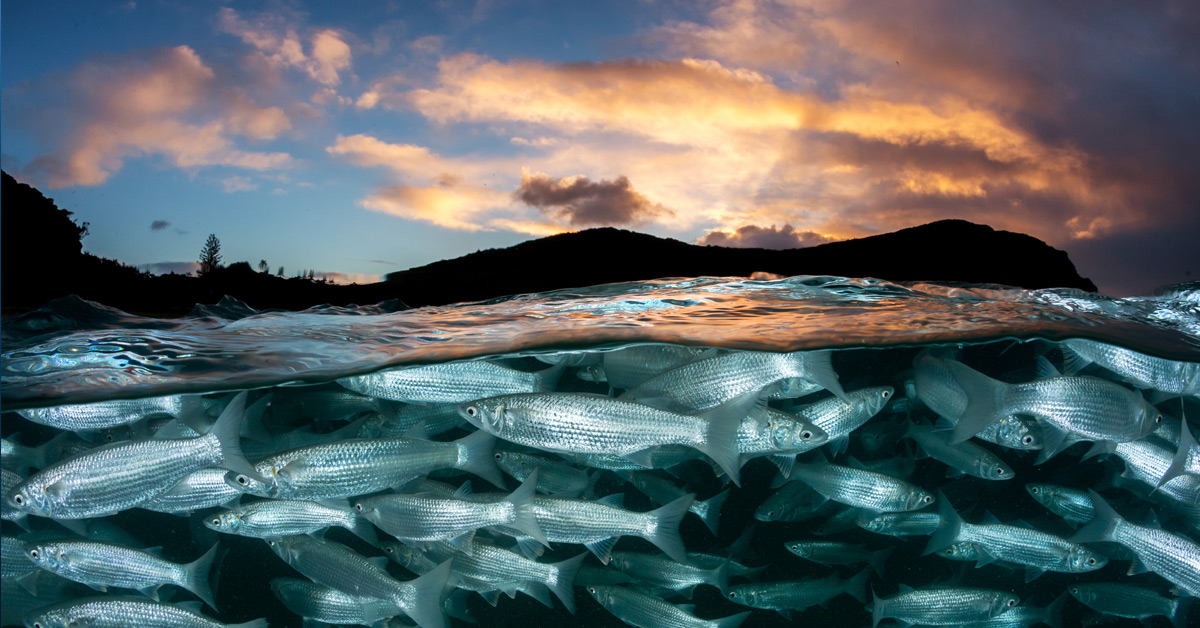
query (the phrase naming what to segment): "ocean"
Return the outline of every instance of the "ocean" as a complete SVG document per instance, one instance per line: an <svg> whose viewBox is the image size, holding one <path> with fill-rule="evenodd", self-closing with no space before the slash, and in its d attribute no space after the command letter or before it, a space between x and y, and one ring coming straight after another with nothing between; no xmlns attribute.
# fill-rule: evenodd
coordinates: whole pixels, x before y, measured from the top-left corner
<svg viewBox="0 0 1200 628"><path fill-rule="evenodd" d="M827 352L844 391L888 386L895 392L881 410L850 435L843 452L828 445L800 455L799 462L871 466L948 501L964 520L976 524L990 518L1068 539L1079 530L1032 499L1025 485L1038 482L1099 491L1134 523L1144 523L1152 510L1161 529L1192 540L1200 538L1196 503L1175 503L1161 491L1120 478L1127 464L1112 451L1086 458L1091 442L1076 444L1040 464L1037 453L981 443L1011 468L1015 477L1000 482L954 473L903 434L909 421L933 425L938 414L914 394L914 361L927 354L959 362L994 379L1016 384L1046 379L1038 360L1064 371L1070 364L1067 339L1094 341L1177 362L1200 363L1200 289L1184 286L1158 296L1120 299L1065 289L1032 291L981 285L901 284L869 279L806 276L764 281L724 278L665 279L514 296L476 303L405 310L396 303L259 312L231 298L175 320L144 318L78 299L61 299L40 311L3 321L0 361L0 397L3 437L29 447L48 441L61 431L17 414L34 408L173 395L202 395L211 403L223 403L235 392L248 391L250 402L272 395L263 426L276 437L298 429L317 442L371 413L368 409L346 414L285 401L349 393L338 380L438 364L484 361L527 374L558 368L549 392L617 396L623 392L591 371L608 356L662 346L694 348L693 359L702 360L744 352ZM686 515L678 526L686 551L716 553L761 570L753 579L730 577L730 586L852 576L864 565L821 565L785 551L788 540L834 540L873 550L894 548L883 574L873 574L859 598L894 597L903 587L969 587L1011 592L1026 607L1046 607L1063 595L1061 625L1141 625L1137 620L1093 611L1069 596L1072 585L1100 582L1132 583L1171 597L1172 582L1153 571L1130 575L1130 555L1112 544L1088 544L1110 559L1104 567L1082 573L1047 572L1028 582L1026 570L999 561L981 566L924 554L929 535L897 537L864 530L842 507L803 521L759 521L754 513L778 488L780 470L765 458L750 459L741 469L740 487L726 483L703 455L654 473L702 501L729 489L715 536L698 517ZM214 586L219 613L208 607L202 613L227 624L266 618L271 626L301 626L302 619L272 594L271 578L303 578L260 539L214 532L201 523L215 508L182 515L133 508L105 518L126 534L122 543L161 548L164 558L188 563L219 542ZM738 605L713 586L699 585L691 598L643 586L674 604L695 604L694 616L712 620L751 610L745 628L815 623L828 626L871 626L872 613L852 595L840 595L786 618L781 612ZM526 594L501 595L495 608L475 593L460 598L480 626L622 626L624 622L592 598L584 583L576 582L574 615L556 599L549 608ZM1153 405L1167 422L1200 414L1196 396L1158 393L1093 364L1079 373L1120 387ZM38 605L101 593L55 582L37 596L5 577L2 625L19 625ZM627 510L644 513L660 506L610 470L588 469L591 499L622 492ZM770 408L797 413L834 395L819 386L800 396L777 394L763 400ZM451 469L432 472L431 478L457 486L469 479L476 494L500 490L481 478ZM385 554L336 526L324 537L370 557ZM553 542L540 562L559 562L588 551L580 544ZM46 517L28 517L37 538L72 535ZM511 443L501 435L494 448L572 461L570 456ZM623 535L615 550L662 555L652 543ZM103 443L148 436L134 428L112 428L93 436ZM477 429L464 421L429 438L448 443ZM168 586L163 601L195 600L190 593ZM614 575L616 570L589 554L584 565ZM386 568L399 581L417 577L393 562ZM5 520L5 537L27 535L14 521ZM496 533L493 542L507 548L511 537ZM1171 620L1156 615L1150 625L1171 626ZM451 626L469 626L466 619L450 618ZM507 476L506 493L521 484Z"/></svg>

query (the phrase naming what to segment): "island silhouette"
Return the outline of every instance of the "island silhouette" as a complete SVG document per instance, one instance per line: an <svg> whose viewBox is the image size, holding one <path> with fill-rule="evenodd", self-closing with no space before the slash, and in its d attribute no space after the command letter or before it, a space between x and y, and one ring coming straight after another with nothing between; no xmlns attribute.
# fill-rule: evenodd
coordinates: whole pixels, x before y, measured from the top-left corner
<svg viewBox="0 0 1200 628"><path fill-rule="evenodd" d="M337 306L385 303L386 310L484 300L508 295L666 277L827 275L876 278L899 282L994 284L1031 289L1070 288L1096 292L1093 282L1079 275L1067 254L1029 235L999 230L962 220L943 220L890 233L796 249L776 250L697 245L616 228L597 228L536 239L505 248L489 249L388 274L384 281L370 284L337 285L306 277L287 278L255 270L248 261L215 266L201 276L173 274L154 276L111 259L101 258L82 251L88 225L74 222L71 211L61 208L35 188L3 173L3 203L0 250L0 303L5 317L35 310L50 301L71 295L144 316L176 317L195 312L198 304L213 304L228 294L255 309L299 310L322 304Z"/></svg>

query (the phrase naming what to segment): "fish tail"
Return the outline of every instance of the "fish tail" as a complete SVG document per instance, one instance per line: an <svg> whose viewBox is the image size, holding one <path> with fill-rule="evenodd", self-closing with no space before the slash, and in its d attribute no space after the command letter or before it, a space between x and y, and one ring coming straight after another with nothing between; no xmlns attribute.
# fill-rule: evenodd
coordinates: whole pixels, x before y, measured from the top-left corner
<svg viewBox="0 0 1200 628"><path fill-rule="evenodd" d="M867 602L868 582L872 569L869 567L865 567L845 582L843 591L852 596L859 602L864 604Z"/></svg>
<svg viewBox="0 0 1200 628"><path fill-rule="evenodd" d="M536 373L536 385L539 392L550 392L555 389L565 370L566 366L565 362L561 362Z"/></svg>
<svg viewBox="0 0 1200 628"><path fill-rule="evenodd" d="M872 614L872 627L877 627L881 620L887 618L886 609L886 604L887 600L878 596L876 592L871 587L872 602L868 605L868 609Z"/></svg>
<svg viewBox="0 0 1200 628"><path fill-rule="evenodd" d="M1090 365L1093 362L1069 346L1069 343L1064 342L1059 344L1064 363L1064 373L1071 376L1075 375Z"/></svg>
<svg viewBox="0 0 1200 628"><path fill-rule="evenodd" d="M710 622L714 628L736 628L742 624L749 615L750 617L751 611L744 612L718 619L710 620Z"/></svg>
<svg viewBox="0 0 1200 628"><path fill-rule="evenodd" d="M967 394L968 402L962 416L955 426L950 440L951 444L964 442L993 423L999 417L1009 413L1001 411L1000 403L1007 385L954 360L946 360L945 364L956 381Z"/></svg>
<svg viewBox="0 0 1200 628"><path fill-rule="evenodd" d="M723 563L713 570L711 579L707 583L719 589L723 595L728 594L728 581L729 561L725 560Z"/></svg>
<svg viewBox="0 0 1200 628"><path fill-rule="evenodd" d="M696 509L694 510L714 536L718 536L718 527L720 512L731 490L727 489L715 496L703 501L695 503Z"/></svg>
<svg viewBox="0 0 1200 628"><path fill-rule="evenodd" d="M1081 528L1069 540L1075 543L1085 543L1111 540L1113 532L1118 522L1124 521L1119 515L1095 490L1089 490L1095 513L1093 520Z"/></svg>
<svg viewBox="0 0 1200 628"><path fill-rule="evenodd" d="M414 589L413 602L411 607L404 608L405 612L422 628L448 628L448 622L443 611L443 595L446 594L452 560L446 560L433 570L410 582Z"/></svg>
<svg viewBox="0 0 1200 628"><path fill-rule="evenodd" d="M1068 594L1064 592L1057 597L1048 606L1044 608L1040 619L1041 623L1045 623L1052 628L1062 628L1063 624L1063 610L1066 605L1068 599L1070 599Z"/></svg>
<svg viewBox="0 0 1200 628"><path fill-rule="evenodd" d="M1192 606L1194 606L1196 598L1192 597L1181 597L1171 600L1171 612L1168 617L1175 628L1182 628L1188 625L1187 618Z"/></svg>
<svg viewBox="0 0 1200 628"><path fill-rule="evenodd" d="M460 463L456 468L474 474L490 482L497 487L506 488L502 474L495 463L494 452L495 437L481 430L477 430L471 434L454 442L460 447Z"/></svg>
<svg viewBox="0 0 1200 628"><path fill-rule="evenodd" d="M941 520L937 529L931 536L922 555L927 555L949 546L956 542L961 531L962 519L956 512L945 495L939 492L938 499L938 510Z"/></svg>
<svg viewBox="0 0 1200 628"><path fill-rule="evenodd" d="M681 563L686 562L686 552L678 529L681 522L694 500L694 494L687 494L647 514L654 520L652 531L645 538L655 545L672 559Z"/></svg>
<svg viewBox="0 0 1200 628"><path fill-rule="evenodd" d="M832 350L806 352L802 354L804 377L828 390L844 402L850 403L850 400L846 394L832 365Z"/></svg>
<svg viewBox="0 0 1200 628"><path fill-rule="evenodd" d="M539 473L539 469L534 469L524 482L505 499L513 504L514 514L514 519L511 526L546 546L549 543L545 534L537 520L533 504Z"/></svg>
<svg viewBox="0 0 1200 628"><path fill-rule="evenodd" d="M707 421L706 431L704 442L696 447L714 461L736 485L740 486L740 454L737 447L737 434L740 428L742 419L753 405L757 403L757 393L749 395L745 395L707 412L703 415Z"/></svg>
<svg viewBox="0 0 1200 628"><path fill-rule="evenodd" d="M241 392L224 409L209 433L218 441L222 456L221 467L265 483L271 483L261 476L246 458L240 447L240 429L245 413L247 392Z"/></svg>
<svg viewBox="0 0 1200 628"><path fill-rule="evenodd" d="M574 614L576 609L574 583L575 578L582 564L588 553L584 552L574 557L551 565L556 571L556 577L554 583L547 586L559 598L570 613Z"/></svg>
<svg viewBox="0 0 1200 628"><path fill-rule="evenodd" d="M1161 487L1176 477L1186 474L1186 465L1191 449L1197 444L1190 431L1186 419L1181 422L1181 430L1178 448L1170 466L1156 484L1156 489Z"/></svg>
<svg viewBox="0 0 1200 628"><path fill-rule="evenodd" d="M349 519L345 526L347 530L364 541L369 545L373 547L379 547L379 541L376 529L372 523L365 518L356 516L355 511L351 508L347 508L348 518Z"/></svg>
<svg viewBox="0 0 1200 628"><path fill-rule="evenodd" d="M891 546L872 553L870 560L868 562L871 567L881 578L885 578L884 572L885 566L887 560L895 550L895 546Z"/></svg>
<svg viewBox="0 0 1200 628"><path fill-rule="evenodd" d="M215 601L215 597L209 582L210 571L217 553L218 544L214 544L207 552L195 561L184 566L181 586L194 594L215 610L218 610Z"/></svg>

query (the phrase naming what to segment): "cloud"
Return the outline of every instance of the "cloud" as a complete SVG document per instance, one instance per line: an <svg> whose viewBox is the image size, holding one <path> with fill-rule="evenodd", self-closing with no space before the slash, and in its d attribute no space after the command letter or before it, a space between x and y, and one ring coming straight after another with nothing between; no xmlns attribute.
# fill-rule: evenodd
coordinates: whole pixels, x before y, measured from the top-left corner
<svg viewBox="0 0 1200 628"><path fill-rule="evenodd" d="M251 19L242 18L235 9L224 7L218 13L218 21L223 32L239 37L245 43L256 49L261 58L274 67L300 69L320 84L332 87L341 83L341 74L350 70L352 62L352 51L339 32L332 29L325 29L314 32L308 37L310 53L306 54L293 19L280 14L263 13Z"/></svg>
<svg viewBox="0 0 1200 628"><path fill-rule="evenodd" d="M774 225L767 227L752 225L744 225L733 231L719 230L712 230L698 240L698 244L728 247L773 249L778 250L814 246L832 241L832 239L811 231L798 231L791 224L786 224L781 227Z"/></svg>
<svg viewBox="0 0 1200 628"><path fill-rule="evenodd" d="M506 203L505 195L495 190L455 183L424 187L404 185L395 185L382 188L361 201L362 206L370 210L393 215L412 220L425 221L445 228L467 231L479 231L487 228L478 222L477 217Z"/></svg>
<svg viewBox="0 0 1200 628"><path fill-rule="evenodd" d="M641 224L657 216L673 213L660 204L651 201L634 190L628 178L623 175L612 181L603 180L594 182L583 176L566 177L555 180L545 174L524 172L520 186L514 194L514 198L528 205L542 210L557 218L566 220L570 225L584 227Z"/></svg>
<svg viewBox="0 0 1200 628"><path fill-rule="evenodd" d="M151 223L150 228L153 231L158 231L163 230L170 226L170 222L163 220L155 220Z"/></svg>
<svg viewBox="0 0 1200 628"><path fill-rule="evenodd" d="M221 183L226 193L232 193L242 191L250 191L258 189L259 185L246 177L235 175L222 179Z"/></svg>
<svg viewBox="0 0 1200 628"><path fill-rule="evenodd" d="M199 272L200 266L198 262L158 262L139 265L138 270L150 273L154 275L161 275L173 273L186 275L189 274L195 274Z"/></svg>
<svg viewBox="0 0 1200 628"><path fill-rule="evenodd" d="M34 83L27 83L5 95L5 109L15 109L17 118L39 131L38 140L50 145L51 151L34 158L24 169L30 177L52 188L74 185L99 185L121 169L126 158L156 154L178 168L224 166L261 171L288 167L293 162L287 153L247 151L239 148L232 136L241 135L264 139L287 126L286 117L278 108L257 109L243 94L226 89L212 69L188 46L179 46L86 63L62 76L50 77Z"/></svg>

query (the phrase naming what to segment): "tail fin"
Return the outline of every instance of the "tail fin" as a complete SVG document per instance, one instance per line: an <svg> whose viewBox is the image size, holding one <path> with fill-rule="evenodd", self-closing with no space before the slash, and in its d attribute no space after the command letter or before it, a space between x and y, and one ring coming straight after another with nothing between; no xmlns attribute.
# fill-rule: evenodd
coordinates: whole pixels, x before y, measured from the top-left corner
<svg viewBox="0 0 1200 628"><path fill-rule="evenodd" d="M576 609L574 583L575 578L584 560L589 555L585 552L574 557L551 565L557 571L553 584L547 583L551 591L559 598L570 613L574 614Z"/></svg>
<svg viewBox="0 0 1200 628"><path fill-rule="evenodd" d="M1064 592L1042 610L1040 621L1052 628L1062 628L1062 622L1063 608L1066 604L1069 598L1068 594Z"/></svg>
<svg viewBox="0 0 1200 628"><path fill-rule="evenodd" d="M851 403L841 385L837 374L833 368L831 359L833 351L823 350L802 353L803 359L804 378L822 386L844 402Z"/></svg>
<svg viewBox="0 0 1200 628"><path fill-rule="evenodd" d="M513 504L515 516L511 526L531 537L544 545L549 545L546 535L538 523L533 505L533 501L539 473L539 469L534 469L523 483L505 499Z"/></svg>
<svg viewBox="0 0 1200 628"><path fill-rule="evenodd" d="M687 494L647 514L655 519L654 531L645 538L658 547L672 559L681 563L686 563L686 552L678 530L680 523L694 500L694 494Z"/></svg>
<svg viewBox="0 0 1200 628"><path fill-rule="evenodd" d="M1112 540L1112 534L1118 522L1124 521L1120 516L1097 492L1089 489L1095 513L1093 520L1081 528L1069 540L1075 543L1085 543Z"/></svg>
<svg viewBox="0 0 1200 628"><path fill-rule="evenodd" d="M379 547L379 541L376 529L372 523L364 517L357 517L351 507L348 511L350 516L346 526L347 530L364 541L369 545L373 547Z"/></svg>
<svg viewBox="0 0 1200 628"><path fill-rule="evenodd" d="M712 577L707 583L719 589L724 596L728 593L729 561L725 560L716 569L712 570Z"/></svg>
<svg viewBox="0 0 1200 628"><path fill-rule="evenodd" d="M246 391L237 395L226 407L209 432L218 442L222 453L222 467L270 485L270 483L258 473L252 464L247 460L240 447L240 429L245 413Z"/></svg>
<svg viewBox="0 0 1200 628"><path fill-rule="evenodd" d="M927 555L949 546L956 542L961 530L962 520L956 512L945 495L939 492L938 499L938 509L941 520L937 530L931 536L922 555Z"/></svg>
<svg viewBox="0 0 1200 628"><path fill-rule="evenodd" d="M215 610L218 610L215 601L215 597L209 582L210 571L219 546L215 543L207 552L195 561L184 566L183 571L183 578L179 585L190 591Z"/></svg>
<svg viewBox="0 0 1200 628"><path fill-rule="evenodd" d="M852 596L861 603L866 603L866 596L868 592L868 580L872 570L869 566L861 570L852 577L845 581L844 592Z"/></svg>
<svg viewBox="0 0 1200 628"><path fill-rule="evenodd" d="M967 440L990 425L1001 416L1008 413L1002 411L1000 402L1004 392L1008 385L985 375L959 362L952 360L946 360L945 365L949 369L955 380L967 394L968 402L961 418L955 426L949 443L956 444Z"/></svg>
<svg viewBox="0 0 1200 628"><path fill-rule="evenodd" d="M536 373L537 379L537 391L544 392L554 391L566 367L566 362L561 362Z"/></svg>
<svg viewBox="0 0 1200 628"><path fill-rule="evenodd" d="M889 600L879 597L872 588L871 592L873 600L869 607L872 614L872 624L873 628L877 627L880 621L887 617L885 610L885 603Z"/></svg>
<svg viewBox="0 0 1200 628"><path fill-rule="evenodd" d="M737 445L737 436L742 420L757 403L757 392L752 392L705 412L701 416L707 420L706 432L704 442L695 447L707 455L722 468L735 485L740 486L740 468L741 460Z"/></svg>
<svg viewBox="0 0 1200 628"><path fill-rule="evenodd" d="M443 611L443 595L446 593L452 560L446 560L433 570L410 582L414 590L411 607L404 608L405 612L422 628L448 628L448 622Z"/></svg>
<svg viewBox="0 0 1200 628"><path fill-rule="evenodd" d="M709 620L715 628L738 628L752 612L750 611L740 613L719 619Z"/></svg>
<svg viewBox="0 0 1200 628"><path fill-rule="evenodd" d="M1197 444L1190 431L1186 420L1180 421L1181 427L1181 431L1177 451L1170 466L1156 484L1156 489L1161 487L1168 482L1176 477L1186 474L1186 465L1191 449Z"/></svg>
<svg viewBox="0 0 1200 628"><path fill-rule="evenodd" d="M697 514L714 536L718 536L718 527L720 512L731 490L727 489L717 495L707 500L695 502L691 510Z"/></svg>
<svg viewBox="0 0 1200 628"><path fill-rule="evenodd" d="M1174 627L1178 628L1182 628L1188 625L1187 618L1191 607L1195 605L1196 598L1192 597L1182 597L1174 599L1173 610L1170 618ZM1062 628L1057 626L1053 628Z"/></svg>
<svg viewBox="0 0 1200 628"><path fill-rule="evenodd" d="M871 557L868 562L871 567L881 578L885 578L884 571L886 561L895 550L895 546L891 546L872 553ZM942 499L945 499L943 495Z"/></svg>
<svg viewBox="0 0 1200 628"><path fill-rule="evenodd" d="M490 482L501 489L506 488L502 474L496 465L493 450L496 438L480 429L471 434L453 442L460 447L462 461L456 468L472 473Z"/></svg>

